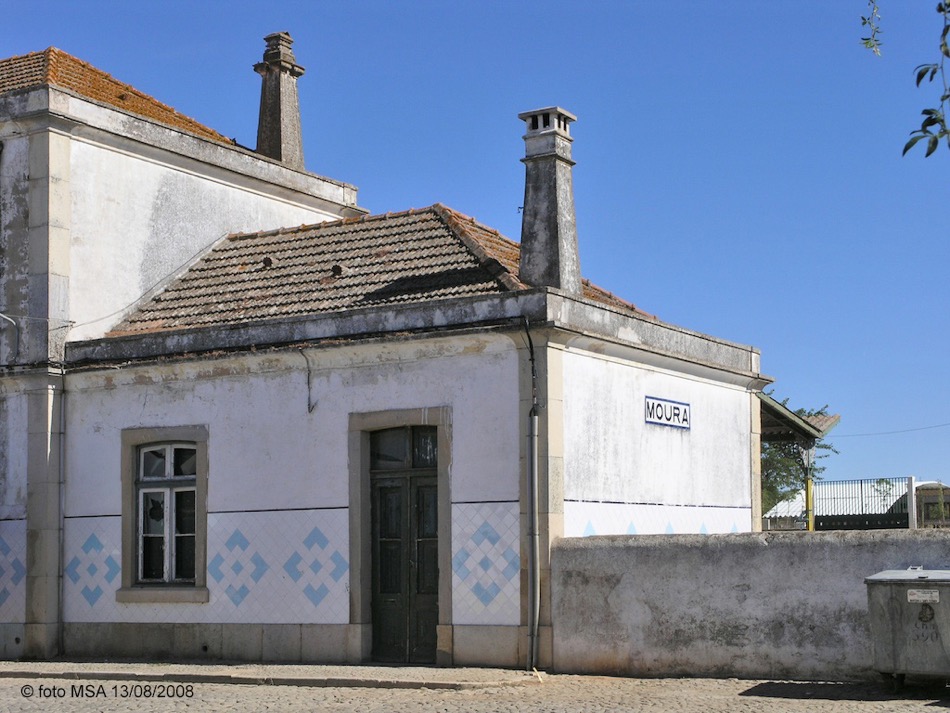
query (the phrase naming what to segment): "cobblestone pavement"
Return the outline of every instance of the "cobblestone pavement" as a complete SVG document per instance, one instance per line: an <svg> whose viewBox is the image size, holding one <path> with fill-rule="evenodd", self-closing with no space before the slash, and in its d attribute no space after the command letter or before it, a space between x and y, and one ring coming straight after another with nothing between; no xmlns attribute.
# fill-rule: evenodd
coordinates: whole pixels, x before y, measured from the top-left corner
<svg viewBox="0 0 950 713"><path fill-rule="evenodd" d="M755 681L728 679L640 679L544 674L529 676L520 672L485 669L432 669L365 667L163 666L157 665L93 666L5 663L0 666L0 711L122 711L151 712L196 711L253 713L257 711L345 711L397 713L423 711L493 713L534 711L573 713L603 711L667 711L691 713L782 711L807 713L932 711L950 707L950 690L942 685L911 682L897 695L876 683L834 683ZM234 681L248 681L263 674L260 681L280 681L284 683L218 683L227 675ZM422 684L444 688L421 688Z"/></svg>

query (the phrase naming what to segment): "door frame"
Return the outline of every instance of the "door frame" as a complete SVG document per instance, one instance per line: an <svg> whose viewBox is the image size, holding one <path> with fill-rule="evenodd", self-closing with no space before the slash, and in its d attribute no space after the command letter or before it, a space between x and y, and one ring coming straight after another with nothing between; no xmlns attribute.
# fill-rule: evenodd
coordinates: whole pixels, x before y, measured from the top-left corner
<svg viewBox="0 0 950 713"><path fill-rule="evenodd" d="M372 658L372 540L370 466L370 431L410 426L436 426L438 455L436 471L438 510L438 559L439 569L436 665L453 666L452 605L451 499L450 484L451 458L451 406L434 406L350 414L348 435L350 568L349 573L350 614L347 641L348 660L364 663Z"/></svg>

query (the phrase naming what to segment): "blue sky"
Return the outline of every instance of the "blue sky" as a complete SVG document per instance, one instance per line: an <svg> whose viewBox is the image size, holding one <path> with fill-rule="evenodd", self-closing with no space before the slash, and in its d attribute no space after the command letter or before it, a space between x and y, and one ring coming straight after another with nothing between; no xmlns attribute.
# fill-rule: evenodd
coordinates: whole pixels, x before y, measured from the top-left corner
<svg viewBox="0 0 950 713"><path fill-rule="evenodd" d="M936 60L940 22L932 0L882 0L883 57L876 57L860 46L865 0L773 0L524 2L442 0L315 2L54 2L5 3L0 31L0 55L7 56L58 46L246 145L255 145L260 80L250 66L261 58L265 33L290 31L298 61L308 70L299 83L307 169L358 185L361 205L377 213L444 202L518 240L523 186L521 111L556 104L575 113L574 180L582 268L585 276L668 322L762 349L763 371L776 379L774 393L794 407L827 405L843 417L831 440L841 452L827 461L829 478L904 476L950 481L950 387L947 362L950 351L950 242L948 236L950 150L925 159L921 150L901 158L902 145L938 94L933 87L915 88L913 67Z"/></svg>

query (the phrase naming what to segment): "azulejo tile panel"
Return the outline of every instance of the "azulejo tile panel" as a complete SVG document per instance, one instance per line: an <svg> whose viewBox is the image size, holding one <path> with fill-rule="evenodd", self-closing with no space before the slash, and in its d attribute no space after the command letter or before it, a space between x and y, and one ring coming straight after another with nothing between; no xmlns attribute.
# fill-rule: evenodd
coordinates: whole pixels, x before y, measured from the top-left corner
<svg viewBox="0 0 950 713"><path fill-rule="evenodd" d="M751 530L751 508L732 508L586 502L565 502L565 536L570 537L617 534L707 534L737 532L747 532Z"/></svg>
<svg viewBox="0 0 950 713"><path fill-rule="evenodd" d="M518 502L453 504L452 513L453 621L460 625L517 625L520 621L520 521Z"/></svg>
<svg viewBox="0 0 950 713"><path fill-rule="evenodd" d="M26 520L12 520L10 521L0 521L0 623L23 623L25 619L26 539Z"/></svg>
<svg viewBox="0 0 950 713"><path fill-rule="evenodd" d="M347 623L349 615L348 513L346 509L208 514L207 570L208 604L185 604L115 603L115 592L121 585L121 517L67 519L65 537L65 614L68 621L182 622L221 623Z"/></svg>
<svg viewBox="0 0 950 713"><path fill-rule="evenodd" d="M208 555L208 585L211 592L211 601L218 621L251 621L259 623L347 623L349 615L348 513L346 509L224 514L209 516Z"/></svg>
<svg viewBox="0 0 950 713"><path fill-rule="evenodd" d="M67 518L64 527L64 616L67 621L117 621L119 614L115 600L115 591L121 587L121 517L99 517L95 518Z"/></svg>

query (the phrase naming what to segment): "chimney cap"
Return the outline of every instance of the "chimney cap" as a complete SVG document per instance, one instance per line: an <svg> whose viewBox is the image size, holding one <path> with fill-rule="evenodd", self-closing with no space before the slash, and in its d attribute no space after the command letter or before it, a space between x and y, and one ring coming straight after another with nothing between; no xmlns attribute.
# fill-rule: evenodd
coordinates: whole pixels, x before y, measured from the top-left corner
<svg viewBox="0 0 950 713"><path fill-rule="evenodd" d="M294 42L288 31L282 31L269 34L264 37L266 45L262 61L254 65L254 70L260 73L266 72L268 67L274 67L288 72L295 77L303 76L305 70L302 66L298 65L291 46Z"/></svg>
<svg viewBox="0 0 950 713"><path fill-rule="evenodd" d="M551 106L520 113L517 118L525 121L528 135L533 135L554 131L570 136L569 124L577 119L574 114L558 106Z"/></svg>

